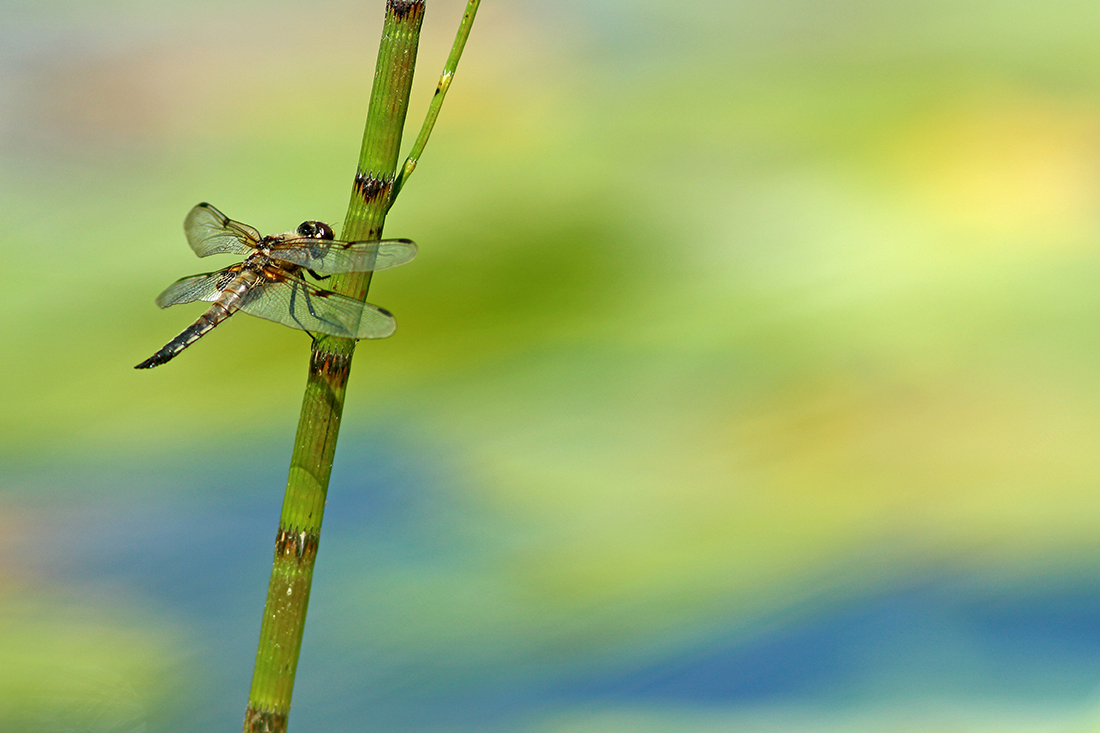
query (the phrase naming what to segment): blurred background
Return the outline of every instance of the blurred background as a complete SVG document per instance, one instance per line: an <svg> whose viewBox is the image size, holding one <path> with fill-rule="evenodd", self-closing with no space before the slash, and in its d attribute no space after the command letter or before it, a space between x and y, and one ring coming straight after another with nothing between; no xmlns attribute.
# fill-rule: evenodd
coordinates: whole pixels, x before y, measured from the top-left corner
<svg viewBox="0 0 1100 733"><path fill-rule="evenodd" d="M418 260L374 278L369 299L397 313L395 337L361 344L354 361L290 722L292 730L608 732L817 731L1088 731L1100 729L1100 338L1100 9L1088 2L967 2L570 0L485 2L423 162L393 209L385 233L418 241ZM157 310L152 299L175 278L231 264L196 260L182 236L183 216L201 200L270 234L312 218L342 223L357 158L383 13L382 1L0 2L0 249L9 268L0 296L0 724L8 731L235 731L243 716L309 348L305 334L243 315L230 319L170 364L147 373L132 369L197 317L200 305ZM429 2L406 147L420 124L464 7L459 0Z"/></svg>

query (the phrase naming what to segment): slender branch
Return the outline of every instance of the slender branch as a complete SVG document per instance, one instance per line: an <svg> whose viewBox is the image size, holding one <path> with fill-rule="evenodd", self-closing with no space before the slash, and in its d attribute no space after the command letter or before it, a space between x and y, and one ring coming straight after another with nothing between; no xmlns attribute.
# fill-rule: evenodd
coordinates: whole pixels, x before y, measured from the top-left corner
<svg viewBox="0 0 1100 733"><path fill-rule="evenodd" d="M405 162L401 173L394 185L390 200L390 206L416 167L434 126L446 94L455 73L479 6L480 0L469 0L450 53L446 62L421 130Z"/></svg>
<svg viewBox="0 0 1100 733"><path fill-rule="evenodd" d="M262 624L254 674L244 721L244 733L280 733L286 730L326 497L355 341L321 336L314 342L298 430L295 440L285 497L275 544L275 556ZM387 0L386 13L362 147L342 237L349 240L380 239L393 185L424 11L424 0ZM332 289L365 301L371 273L351 273L332 276Z"/></svg>

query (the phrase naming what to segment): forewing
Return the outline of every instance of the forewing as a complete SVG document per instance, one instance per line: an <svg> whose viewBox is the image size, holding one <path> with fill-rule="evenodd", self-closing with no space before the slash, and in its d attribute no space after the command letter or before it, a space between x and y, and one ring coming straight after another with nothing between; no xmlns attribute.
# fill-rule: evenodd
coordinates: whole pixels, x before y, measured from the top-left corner
<svg viewBox="0 0 1100 733"><path fill-rule="evenodd" d="M156 302L159 307L164 308L177 304L199 301L212 301L216 299L220 292L232 278L232 274L223 270L215 272L196 275L183 278L175 282L156 298Z"/></svg>
<svg viewBox="0 0 1100 733"><path fill-rule="evenodd" d="M246 295L240 308L245 313L313 333L321 333L353 339L383 338L392 334L396 327L395 319L388 311L337 293L315 287L296 277L288 278L257 285Z"/></svg>
<svg viewBox="0 0 1100 733"><path fill-rule="evenodd" d="M403 239L345 242L337 240L325 240L297 237L291 237L272 247L270 256L275 259L299 265L320 274L376 271L391 268L411 261L417 255L417 246L412 240Z"/></svg>
<svg viewBox="0 0 1100 733"><path fill-rule="evenodd" d="M247 225L230 219L206 202L197 205L189 212L184 223L185 231L189 244L199 258L222 253L249 255L261 238L257 230Z"/></svg>

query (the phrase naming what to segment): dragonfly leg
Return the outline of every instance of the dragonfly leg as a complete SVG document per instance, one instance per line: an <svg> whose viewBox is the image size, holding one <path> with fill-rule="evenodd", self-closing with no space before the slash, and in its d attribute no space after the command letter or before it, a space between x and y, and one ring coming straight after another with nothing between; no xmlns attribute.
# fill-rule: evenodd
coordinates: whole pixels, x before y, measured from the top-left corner
<svg viewBox="0 0 1100 733"><path fill-rule="evenodd" d="M302 325L295 314L294 302L298 289L300 288L308 311L313 318L320 322L334 327L340 331L347 333L347 329L344 325L322 317L315 311L309 292L304 282L300 280L295 282L294 290L292 290L291 299L291 312L294 319L312 338L312 333Z"/></svg>
<svg viewBox="0 0 1100 733"><path fill-rule="evenodd" d="M331 278L331 274L327 275L321 275L311 269L306 268L311 276L318 280L323 280Z"/></svg>
<svg viewBox="0 0 1100 733"><path fill-rule="evenodd" d="M300 281L295 281L292 287L290 299L290 312L291 316L301 329L306 332L314 343L316 342L316 337L297 317L296 312L295 301L299 287L303 289L303 293L305 293L303 285ZM307 302L307 308L312 314L312 308L308 301L308 295L305 295Z"/></svg>

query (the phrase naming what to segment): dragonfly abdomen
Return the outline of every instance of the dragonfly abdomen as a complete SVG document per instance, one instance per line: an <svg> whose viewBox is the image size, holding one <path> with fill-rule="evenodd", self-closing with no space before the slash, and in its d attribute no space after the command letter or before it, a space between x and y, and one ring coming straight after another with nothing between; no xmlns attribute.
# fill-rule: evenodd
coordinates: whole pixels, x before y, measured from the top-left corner
<svg viewBox="0 0 1100 733"><path fill-rule="evenodd" d="M158 366L167 362L231 315L233 311L228 309L219 302L215 302L209 309L200 316L197 320L148 359L135 366L136 369L145 369Z"/></svg>
<svg viewBox="0 0 1100 733"><path fill-rule="evenodd" d="M221 291L213 302L220 305L229 313L235 312L239 307L240 301L256 283L262 279L258 266L252 264L252 257L241 270Z"/></svg>
<svg viewBox="0 0 1100 733"><path fill-rule="evenodd" d="M166 363L195 341L238 310L242 300L248 292L261 278L257 270L247 264L221 290L209 309L205 312L190 326L151 357L134 367L140 369L151 368Z"/></svg>

